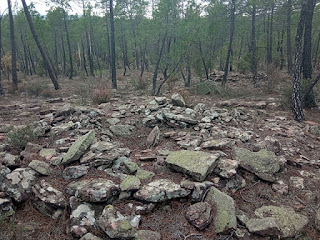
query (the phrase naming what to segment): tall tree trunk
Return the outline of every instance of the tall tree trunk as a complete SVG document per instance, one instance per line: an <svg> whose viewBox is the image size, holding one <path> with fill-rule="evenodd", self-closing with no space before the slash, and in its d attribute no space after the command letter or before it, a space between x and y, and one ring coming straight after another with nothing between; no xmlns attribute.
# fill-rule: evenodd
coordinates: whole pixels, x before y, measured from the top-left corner
<svg viewBox="0 0 320 240"><path fill-rule="evenodd" d="M320 31L319 31L317 43L315 52L314 53L314 68L316 66L319 60L318 58L318 54L320 43Z"/></svg>
<svg viewBox="0 0 320 240"><path fill-rule="evenodd" d="M206 78L208 81L209 79L209 73L208 68L206 64L202 49L202 45L200 39L198 40L199 48L199 49L203 65L205 70Z"/></svg>
<svg viewBox="0 0 320 240"><path fill-rule="evenodd" d="M111 56L110 47L110 41L109 26L108 18L107 13L109 11L106 11L106 26L107 42L107 62L106 62L108 67L110 68L111 61L110 56Z"/></svg>
<svg viewBox="0 0 320 240"><path fill-rule="evenodd" d="M33 21L27 6L25 0L21 0L23 5L24 10L28 23L34 39L39 50L42 56L45 66L45 67L48 72L55 89L59 89L60 87L58 83L58 80L55 74L51 63L46 53L41 44L37 33L34 27Z"/></svg>
<svg viewBox="0 0 320 240"><path fill-rule="evenodd" d="M114 22L113 5L113 0L110 0L110 20L111 38L111 72L113 89L117 89L116 71L116 60L115 43L115 31Z"/></svg>
<svg viewBox="0 0 320 240"><path fill-rule="evenodd" d="M69 33L67 25L67 15L65 10L63 10L64 16L64 25L66 33L68 49L69 56L70 68L69 79L72 79L74 70L73 67L73 63L72 52L70 40Z"/></svg>
<svg viewBox="0 0 320 240"><path fill-rule="evenodd" d="M291 21L292 5L292 1L290 0L288 0L287 5L287 40L287 59L288 73L291 74L292 72L292 55L291 38Z"/></svg>
<svg viewBox="0 0 320 240"><path fill-rule="evenodd" d="M303 78L306 79L312 79L312 52L311 54L312 48L312 23L314 11L315 6L316 2L315 0L308 0L307 3L306 12L306 16L304 30L304 39L303 44L304 44L303 48L302 63ZM305 101L305 107L309 108L316 107L315 95L314 94L313 90L311 90Z"/></svg>
<svg viewBox="0 0 320 240"><path fill-rule="evenodd" d="M279 51L280 49L280 70L282 70L283 69L285 60L284 57L283 45L284 37L285 28L283 28L281 35L280 47Z"/></svg>
<svg viewBox="0 0 320 240"><path fill-rule="evenodd" d="M63 73L65 77L66 75L66 57L65 48L64 44L63 35L61 35L61 42L62 50L63 66Z"/></svg>
<svg viewBox="0 0 320 240"><path fill-rule="evenodd" d="M9 15L10 23L10 38L11 52L12 60L11 65L12 82L13 80L14 88L17 89L18 87L18 83L17 68L17 64L16 47L15 36L14 27L14 23L11 5L11 0L7 0L8 6Z"/></svg>
<svg viewBox="0 0 320 240"><path fill-rule="evenodd" d="M301 90L300 86L301 78L302 53L302 38L305 24L306 16L305 17L306 13L307 1L309 0L303 0L302 3L302 7L297 29L296 40L296 48L295 61L293 71L293 83L292 104L292 110L294 115L294 119L299 122L303 121L304 117L303 108L301 100Z"/></svg>
<svg viewBox="0 0 320 240"><path fill-rule="evenodd" d="M153 82L152 89L152 95L155 95L156 93L157 77L160 64L161 59L165 44L167 35L167 33L166 33L162 40L160 51L159 50L157 61L155 67L154 73L153 75L153 79L152 84Z"/></svg>
<svg viewBox="0 0 320 240"><path fill-rule="evenodd" d="M234 34L235 22L235 11L236 9L235 0L232 0L231 14L230 17L230 33L229 44L228 49L226 62L225 66L223 79L222 82L222 86L224 86L226 85L229 68L230 56L231 56L232 48L233 38Z"/></svg>
<svg viewBox="0 0 320 240"><path fill-rule="evenodd" d="M82 53L83 63L83 67L85 71L87 77L88 77L88 73L86 65L85 50L83 41L81 38Z"/></svg>
<svg viewBox="0 0 320 240"><path fill-rule="evenodd" d="M268 29L269 27L268 34L269 32L268 37L267 41L268 41L267 58L267 62L268 64L272 64L273 56L272 57L273 43L273 26L274 10L274 2L271 7L270 26L269 24Z"/></svg>
<svg viewBox="0 0 320 240"><path fill-rule="evenodd" d="M252 23L251 36L251 47L250 45L252 58L251 61L251 69L253 76L253 81L254 87L258 87L259 85L258 79L257 76L257 65L256 46L256 32L255 28L256 20L256 5L254 2L252 10L252 18L251 25Z"/></svg>
<svg viewBox="0 0 320 240"><path fill-rule="evenodd" d="M0 12L0 98L3 94L2 79L2 60L1 62L2 56L2 16Z"/></svg>

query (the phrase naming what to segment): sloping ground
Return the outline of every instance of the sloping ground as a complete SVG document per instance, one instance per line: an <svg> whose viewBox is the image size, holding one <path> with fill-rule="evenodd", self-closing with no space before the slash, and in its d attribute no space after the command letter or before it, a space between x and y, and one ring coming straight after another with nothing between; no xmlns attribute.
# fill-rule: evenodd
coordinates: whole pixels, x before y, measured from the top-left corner
<svg viewBox="0 0 320 240"><path fill-rule="evenodd" d="M108 103L97 106L77 106L79 98L75 96L53 99L30 98L26 96L16 100L8 98L0 100L0 186L0 209L2 216L11 215L5 220L0 219L1 239L96 239L90 233L103 239L115 238L126 239L156 239L160 236L164 239L273 239L278 238L319 239L320 170L320 137L319 110L313 110L310 121L299 123L292 121L288 113L277 110L274 98L264 101L260 99L219 101L212 103L204 98L189 96L192 103L189 107L179 95L155 98L128 92L124 95L118 92ZM22 150L23 140L29 137L28 145ZM149 135L154 126L160 128ZM10 137L10 146L4 141ZM154 232L144 232L139 230L150 230Z"/></svg>

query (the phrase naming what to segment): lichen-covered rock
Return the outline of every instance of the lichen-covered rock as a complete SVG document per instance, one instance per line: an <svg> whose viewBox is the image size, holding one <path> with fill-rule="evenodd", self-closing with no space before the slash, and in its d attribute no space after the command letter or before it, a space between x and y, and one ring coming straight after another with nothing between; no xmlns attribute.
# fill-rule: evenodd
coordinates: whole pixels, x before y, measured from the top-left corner
<svg viewBox="0 0 320 240"><path fill-rule="evenodd" d="M220 176L228 179L235 175L237 173L237 169L239 165L239 162L235 160L229 159L220 158L216 167L214 170L214 173L218 174Z"/></svg>
<svg viewBox="0 0 320 240"><path fill-rule="evenodd" d="M205 142L201 144L201 148L206 149L223 150L227 148L231 148L235 143L235 141L230 139L218 139L216 140L211 140L205 141Z"/></svg>
<svg viewBox="0 0 320 240"><path fill-rule="evenodd" d="M122 191L134 191L139 190L141 184L139 178L138 178L134 176L129 176L124 179L123 180L120 185L121 192Z"/></svg>
<svg viewBox="0 0 320 240"><path fill-rule="evenodd" d="M186 105L184 100L182 96L178 93L176 93L172 95L171 98L172 104L177 106L184 107L186 106L184 105Z"/></svg>
<svg viewBox="0 0 320 240"><path fill-rule="evenodd" d="M208 226L212 221L213 218L211 212L212 212L212 208L210 204L206 202L201 202L194 204L187 208L186 217L190 224L201 230L202 230Z"/></svg>
<svg viewBox="0 0 320 240"><path fill-rule="evenodd" d="M56 151L55 149L51 149L43 148L45 149L40 150L39 154L40 156L46 158L44 159L49 159L56 155Z"/></svg>
<svg viewBox="0 0 320 240"><path fill-rule="evenodd" d="M9 154L11 153L5 153L1 162L2 162L2 164L6 166L11 168L18 167L19 167L21 163L20 156ZM0 161L1 159L1 154L0 156Z"/></svg>
<svg viewBox="0 0 320 240"><path fill-rule="evenodd" d="M226 230L231 229L235 229L237 228L237 224L234 200L228 195L222 192L216 188L215 187L211 187L205 199L205 202L209 202L208 203L213 205L216 209L216 213L213 220L216 233L220 233Z"/></svg>
<svg viewBox="0 0 320 240"><path fill-rule="evenodd" d="M34 160L30 162L28 166L29 167L37 172L42 175L49 175L50 173L50 165L47 163L43 161Z"/></svg>
<svg viewBox="0 0 320 240"><path fill-rule="evenodd" d="M76 181L71 183L67 186L66 192L71 195L74 195L87 202L105 202L109 200L114 196L118 195L120 190L119 186L110 180L102 178L98 178L94 179L88 179L80 181Z"/></svg>
<svg viewBox="0 0 320 240"><path fill-rule="evenodd" d="M85 234L82 238L79 239L82 240L102 240L102 238L96 236L91 233L89 233Z"/></svg>
<svg viewBox="0 0 320 240"><path fill-rule="evenodd" d="M90 168L89 166L79 165L81 166L71 166L64 169L63 174L63 178L67 180L71 180L80 178L80 177L85 175L86 174L87 174Z"/></svg>
<svg viewBox="0 0 320 240"><path fill-rule="evenodd" d="M64 210L66 205L66 201L64 196L63 193L53 187L48 183L45 180L41 180L40 182L36 184L32 187L32 191L35 195L34 204L38 210L42 213L47 215L53 218L57 218L58 217L62 214Z"/></svg>
<svg viewBox="0 0 320 240"><path fill-rule="evenodd" d="M147 171L139 168L136 173L136 177L141 180L145 180L150 179L155 175L153 172Z"/></svg>
<svg viewBox="0 0 320 240"><path fill-rule="evenodd" d="M148 230L140 230L136 232L134 236L134 240L161 240L161 236L160 233L154 231Z"/></svg>
<svg viewBox="0 0 320 240"><path fill-rule="evenodd" d="M18 168L6 175L2 185L1 190L5 192L17 202L19 203L24 201L28 199L30 196L32 191L32 187L35 182L37 173L33 170L29 168Z"/></svg>
<svg viewBox="0 0 320 240"><path fill-rule="evenodd" d="M187 174L197 181L203 181L207 175L211 173L216 165L219 157L218 155L211 154L206 152L196 151L180 150L182 151L177 151L171 152L166 159L166 164L170 169Z"/></svg>
<svg viewBox="0 0 320 240"><path fill-rule="evenodd" d="M264 206L255 210L255 215L261 219L270 217L274 218L274 219L280 230L280 237L283 238L295 237L296 236L302 232L308 223L309 221L307 217L303 215L296 213L293 209L285 207L269 206ZM279 235L274 235L277 236Z"/></svg>
<svg viewBox="0 0 320 240"><path fill-rule="evenodd" d="M71 225L86 226L94 226L96 222L95 215L95 211L93 210L91 205L87 203L83 204L81 204L76 207L76 208L72 210L70 217L71 223Z"/></svg>
<svg viewBox="0 0 320 240"><path fill-rule="evenodd" d="M275 218L271 217L266 217L266 218L259 219L261 218L253 218L247 221L246 224L247 229L248 227L249 232L264 236L279 236L280 234L280 230L277 223L276 224Z"/></svg>
<svg viewBox="0 0 320 240"><path fill-rule="evenodd" d="M99 226L110 238L125 239L131 239L133 238L135 233L136 233L136 228L135 228L131 225L130 220L128 217L124 216L120 213L111 205L107 205L104 209L98 221L97 221Z"/></svg>
<svg viewBox="0 0 320 240"><path fill-rule="evenodd" d="M88 133L82 136L75 141L69 149L62 161L62 164L67 164L80 159L80 158L88 148L89 148L95 137L95 131L93 130Z"/></svg>
<svg viewBox="0 0 320 240"><path fill-rule="evenodd" d="M7 167L0 164L0 190L2 185L2 184L6 176L7 175L12 171Z"/></svg>
<svg viewBox="0 0 320 240"><path fill-rule="evenodd" d="M113 134L121 136L130 136L135 129L135 127L131 125L123 125L117 124L119 125L114 125L110 126L110 129Z"/></svg>
<svg viewBox="0 0 320 240"><path fill-rule="evenodd" d="M259 177L260 178L267 181L274 182L276 179L274 175L275 174L280 171L281 167L280 162L274 152L268 151L264 149L263 149L258 152L252 152L249 150L242 148L235 148L236 158L236 160L240 162L240 166L253 173Z"/></svg>
<svg viewBox="0 0 320 240"><path fill-rule="evenodd" d="M148 184L143 186L139 191L134 194L135 199L151 202L160 202L168 200L175 198L185 197L189 195L190 191L180 187L180 185L176 184L173 182L167 179L160 179L149 183Z"/></svg>

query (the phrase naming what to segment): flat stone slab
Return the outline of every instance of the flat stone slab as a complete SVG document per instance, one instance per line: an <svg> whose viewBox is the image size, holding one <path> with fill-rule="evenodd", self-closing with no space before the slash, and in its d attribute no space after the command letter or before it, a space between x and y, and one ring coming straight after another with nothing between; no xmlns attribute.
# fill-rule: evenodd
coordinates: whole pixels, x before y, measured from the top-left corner
<svg viewBox="0 0 320 240"><path fill-rule="evenodd" d="M220 233L225 231L229 229L236 229L237 227L237 221L236 217L235 204L233 198L214 187L211 187L205 199L205 203L206 202L213 205L214 207L215 205L216 211L213 222L214 222L214 226L216 233Z"/></svg>
<svg viewBox="0 0 320 240"><path fill-rule="evenodd" d="M119 194L120 189L119 186L112 181L107 179L101 178L97 178L95 179L88 179L80 181L76 181L71 183L67 186L66 192L71 195L74 195L87 202L105 202L109 200L114 196Z"/></svg>
<svg viewBox="0 0 320 240"><path fill-rule="evenodd" d="M187 190L183 188L179 185L167 179L160 179L149 183L149 184L143 186L139 191L134 194L135 199L151 202L160 202L168 200L175 198L185 197L189 195L191 190Z"/></svg>
<svg viewBox="0 0 320 240"><path fill-rule="evenodd" d="M80 158L90 146L93 141L95 137L95 131L93 130L88 133L82 136L75 141L69 149L65 156L64 157L61 163L64 164L66 164L79 160Z"/></svg>
<svg viewBox="0 0 320 240"><path fill-rule="evenodd" d="M280 162L277 158L277 157L273 152L263 149L258 152L251 152L250 150L243 148L235 148L236 160L240 162L240 166L249 171L253 173L260 178L266 181L272 182L276 181L274 174L280 171L281 167Z"/></svg>
<svg viewBox="0 0 320 240"><path fill-rule="evenodd" d="M166 159L165 162L168 167L173 170L190 175L194 179L197 181L203 181L207 175L211 173L216 166L219 155L216 155L205 152L199 151L195 151L181 150L179 151L170 152L170 153Z"/></svg>

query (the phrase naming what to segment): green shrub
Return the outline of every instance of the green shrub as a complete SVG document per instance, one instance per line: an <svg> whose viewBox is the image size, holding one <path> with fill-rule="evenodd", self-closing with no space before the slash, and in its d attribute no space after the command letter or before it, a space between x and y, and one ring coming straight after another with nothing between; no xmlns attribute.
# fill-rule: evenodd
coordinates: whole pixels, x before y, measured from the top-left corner
<svg viewBox="0 0 320 240"><path fill-rule="evenodd" d="M111 88L109 87L104 83L98 83L96 88L93 91L92 95L92 99L93 103L99 104L108 102L111 98L113 96L113 92Z"/></svg>
<svg viewBox="0 0 320 240"><path fill-rule="evenodd" d="M38 84L30 84L26 86L26 90L29 95L34 96L40 96L45 95L47 94L42 94L48 91L48 89L47 85L45 85L40 83L36 83Z"/></svg>
<svg viewBox="0 0 320 240"><path fill-rule="evenodd" d="M20 151L24 149L28 142L32 141L37 138L37 136L32 126L31 125L27 125L27 126L20 128L15 129L11 131L7 134L6 142L9 146L15 150L16 150Z"/></svg>

